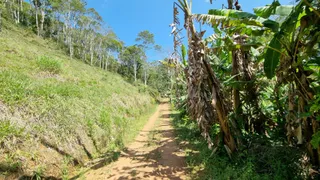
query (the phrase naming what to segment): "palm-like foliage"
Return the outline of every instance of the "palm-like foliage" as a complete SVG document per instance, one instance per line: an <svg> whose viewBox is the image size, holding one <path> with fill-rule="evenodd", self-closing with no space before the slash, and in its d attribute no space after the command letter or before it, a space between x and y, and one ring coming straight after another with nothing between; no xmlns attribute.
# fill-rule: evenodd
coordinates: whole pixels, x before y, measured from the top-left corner
<svg viewBox="0 0 320 180"><path fill-rule="evenodd" d="M192 14L186 1L180 1L182 8L185 12L185 26L188 31L189 37L188 72L186 73L188 84L188 90L198 88L195 92L201 96L207 90L200 85L205 84L213 89L210 94L213 100L213 106L217 113L221 130L225 134L231 134L226 129L234 130L233 137L242 135L236 131L241 127L245 132L257 132L262 135L265 129L278 125L270 118L277 115L278 123L286 124L288 143L293 144L305 144L314 163L317 164L320 150L312 150L311 143L318 149L319 137L319 124L316 120L319 115L319 95L320 91L319 84L319 63L315 63L319 59L320 23L319 2L314 0L300 0L296 6L283 6L276 0L270 5L253 9L255 14L240 11L232 9L232 1L228 1L229 9L217 9L209 10L208 14ZM202 41L202 33L197 33L193 25L193 19L214 28L215 33ZM191 117L198 120L199 124L204 121L198 118L201 112L206 112L205 108L193 105L189 103L189 109L194 110L196 115ZM268 97L271 102L261 99L262 94L273 92L274 96ZM263 109L267 106L264 104L270 104L275 108L275 112ZM224 142L230 150L232 146L228 140L224 138ZM233 104L232 108L225 108L227 104L231 104L230 99ZM224 81L225 88L219 83L218 79ZM204 75L208 77L208 82L201 79ZM206 98L196 100L198 104ZM269 86L269 90L262 90L267 85ZM189 91L188 97L195 98ZM209 58L211 66L206 66ZM220 107L215 104L215 100L220 103ZM287 112L282 106L288 106ZM205 74L194 73L196 70ZM279 93L287 92L288 96ZM228 121L223 115L228 115ZM200 80L199 84L193 83ZM237 145L242 144L238 141Z"/></svg>
<svg viewBox="0 0 320 180"><path fill-rule="evenodd" d="M228 9L220 9L222 10L215 9L211 9L213 10L209 10L208 14L197 14L193 16L199 21L203 23L206 23L213 26L218 26L220 25L224 27L237 26L242 24L249 25L249 27L253 26L260 27L265 27L270 29L273 31L277 31L279 26L279 24L275 21L268 19L263 18L259 16L249 13L236 10Z"/></svg>

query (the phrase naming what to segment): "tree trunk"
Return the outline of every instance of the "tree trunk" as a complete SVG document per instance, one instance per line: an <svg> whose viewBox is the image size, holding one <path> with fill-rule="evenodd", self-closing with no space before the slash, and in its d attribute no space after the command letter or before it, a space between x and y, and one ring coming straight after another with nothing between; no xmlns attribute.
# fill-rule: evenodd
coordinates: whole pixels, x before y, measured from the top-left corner
<svg viewBox="0 0 320 180"><path fill-rule="evenodd" d="M101 46L102 44L102 40L100 40L99 46L98 49L99 56L98 54L100 63L100 68L103 69L103 65L102 54Z"/></svg>
<svg viewBox="0 0 320 180"><path fill-rule="evenodd" d="M221 133L223 137L224 142L226 146L225 147L229 155L237 149L235 141L230 131L230 127L228 121L228 116L229 110L226 103L222 93L220 83L213 72L212 68L206 61L206 57L205 46L202 41L202 37L204 32L197 33L189 10L185 10L185 27L187 28L188 34L189 49L188 54L189 61L188 74L188 78L189 78L187 86L188 92L188 108L192 119L196 119L201 130L203 135L207 141L210 148L215 144L211 139L210 131L214 123L214 119L218 119L220 125ZM215 111L216 110L218 118L216 118ZM219 138L216 138L216 141L219 141ZM212 97L212 100L209 98Z"/></svg>
<svg viewBox="0 0 320 180"><path fill-rule="evenodd" d="M22 14L23 10L23 0L19 0L19 10ZM19 24L21 21L22 16L21 18L21 16L23 15L19 14Z"/></svg>
<svg viewBox="0 0 320 180"><path fill-rule="evenodd" d="M147 73L145 69L144 78L144 83L146 87L147 84Z"/></svg>
<svg viewBox="0 0 320 180"><path fill-rule="evenodd" d="M18 24L18 10L14 9L13 12L13 16L16 24Z"/></svg>
<svg viewBox="0 0 320 180"><path fill-rule="evenodd" d="M107 56L105 62L105 69L107 72L108 68L108 60L109 56Z"/></svg>
<svg viewBox="0 0 320 180"><path fill-rule="evenodd" d="M316 118L318 114L319 116L319 111L316 111L313 116L306 118L299 119L300 125L302 122L300 121L303 121L303 131L301 135L301 137L303 133L305 139L309 155L310 155L313 165L319 166L320 164L320 147L314 149L311 144L312 136L318 132L319 130L319 122ZM297 88L297 90L299 93L299 108L300 114L302 114L306 113L306 107L309 103L309 102L314 100L314 94L315 92L309 87L311 87L310 82L307 78L308 77L304 72L303 67L299 67L299 72L301 73L297 73L298 79L295 79L295 83Z"/></svg>
<svg viewBox="0 0 320 180"><path fill-rule="evenodd" d="M241 118L241 112L242 110L240 98L240 93L239 89L236 88L238 87L233 87L232 91L233 97L233 107L235 114L235 118L236 120L240 120ZM240 80L239 65L237 55L239 54L237 54L239 50L237 51L232 51L232 77L234 77L235 81L239 81Z"/></svg>
<svg viewBox="0 0 320 180"><path fill-rule="evenodd" d="M35 10L35 14L36 18L35 16L36 22L37 34L39 37L40 33L39 29L38 14L38 7L37 0L34 0Z"/></svg>
<svg viewBox="0 0 320 180"><path fill-rule="evenodd" d="M43 34L44 26L45 17L45 13L44 9L45 5L44 3L41 9L40 7L41 11L41 19L40 24L41 22L40 28L41 34Z"/></svg>
<svg viewBox="0 0 320 180"><path fill-rule="evenodd" d="M20 11L23 12L23 4L24 0L20 0Z"/></svg>
<svg viewBox="0 0 320 180"><path fill-rule="evenodd" d="M108 63L110 55L110 51L109 50L105 61L105 69L107 72L108 68L108 64L110 63Z"/></svg>
<svg viewBox="0 0 320 180"><path fill-rule="evenodd" d="M18 2L17 10L16 8L17 14L17 22L15 23L19 24L20 22L20 3L19 5L20 0Z"/></svg>
<svg viewBox="0 0 320 180"><path fill-rule="evenodd" d="M70 2L69 5L69 10L67 14L66 25L66 31L67 39L68 39L67 41L69 45L69 53L71 60L73 57L72 40L72 36L71 21L70 23L71 19L71 11Z"/></svg>
<svg viewBox="0 0 320 180"><path fill-rule="evenodd" d="M0 32L2 32L2 10L0 6Z"/></svg>
<svg viewBox="0 0 320 180"><path fill-rule="evenodd" d="M71 29L68 30L70 31L69 38L69 49L70 57L72 60L73 56L73 49L72 40Z"/></svg>
<svg viewBox="0 0 320 180"><path fill-rule="evenodd" d="M86 57L87 43L87 36L85 33L83 47L82 58L84 62L86 61Z"/></svg>
<svg viewBox="0 0 320 180"><path fill-rule="evenodd" d="M91 39L90 44L90 64L92 67L93 63L93 39Z"/></svg>
<svg viewBox="0 0 320 180"><path fill-rule="evenodd" d="M105 55L103 53L102 55L101 58L102 56L101 61L102 65L101 68L105 70Z"/></svg>
<svg viewBox="0 0 320 180"><path fill-rule="evenodd" d="M136 83L137 79L137 64L135 58L134 59L134 80Z"/></svg>
<svg viewBox="0 0 320 180"><path fill-rule="evenodd" d="M233 0L228 0L228 9L233 9Z"/></svg>

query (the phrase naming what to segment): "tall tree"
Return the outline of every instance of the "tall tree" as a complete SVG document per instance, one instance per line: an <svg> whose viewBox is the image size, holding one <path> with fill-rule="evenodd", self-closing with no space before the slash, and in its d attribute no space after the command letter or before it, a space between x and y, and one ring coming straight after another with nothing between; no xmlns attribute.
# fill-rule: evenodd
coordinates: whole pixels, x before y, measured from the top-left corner
<svg viewBox="0 0 320 180"><path fill-rule="evenodd" d="M161 48L161 46L157 45L155 45L154 34L151 33L147 30L139 32L139 33L136 39L136 42L138 42L140 47L144 50L145 54L146 54L147 51L153 48L159 51ZM149 66L147 60L148 59L145 59L144 64L144 84L147 85L148 74Z"/></svg>
<svg viewBox="0 0 320 180"><path fill-rule="evenodd" d="M143 64L143 62L145 55L144 51L141 47L137 46L127 46L129 47L125 47L124 50L120 53L119 57L122 67L120 71L120 73L124 75L125 76L130 77L132 74L135 82L137 81L138 72L140 71Z"/></svg>

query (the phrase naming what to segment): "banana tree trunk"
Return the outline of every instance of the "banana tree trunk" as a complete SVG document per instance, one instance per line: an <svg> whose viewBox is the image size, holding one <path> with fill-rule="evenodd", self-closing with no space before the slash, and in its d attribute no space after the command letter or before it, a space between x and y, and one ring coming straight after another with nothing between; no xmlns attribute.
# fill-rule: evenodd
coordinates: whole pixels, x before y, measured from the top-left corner
<svg viewBox="0 0 320 180"><path fill-rule="evenodd" d="M188 33L188 44L189 42L188 60L189 64L187 68L188 80L187 88L188 92L188 110L192 119L196 119L202 132L202 134L207 140L209 147L212 147L215 143L211 140L210 131L215 119L217 119L220 125L221 133L226 148L229 155L236 151L237 147L236 143L230 131L230 126L228 120L228 115L229 111L222 92L219 80L216 77L210 65L206 60L205 46L202 41L203 32L198 33L194 26L190 9L185 1L184 7L185 19L185 27ZM218 118L216 118L215 110Z"/></svg>
<svg viewBox="0 0 320 180"><path fill-rule="evenodd" d="M240 117L242 113L241 110L242 110L240 98L240 92L238 88L237 87L233 87L232 89L233 103L233 109L235 113L235 118L236 120L240 120L242 118ZM240 59L238 58L236 58L240 55L238 54L240 50L237 50L232 52L232 76L236 81L240 81L239 64Z"/></svg>
<svg viewBox="0 0 320 180"><path fill-rule="evenodd" d="M314 115L307 118L305 118L299 119L300 125L302 122L302 130L303 128L301 135L305 139L309 155L310 155L313 165L319 166L320 164L320 147L317 148L313 148L311 144L312 136L318 132L320 128L319 126L319 122L316 118L320 113L319 111L312 114ZM315 94L311 88L310 87L310 81L306 78L308 77L305 73L304 75L303 67L299 67L299 72L301 72L298 76L298 77L295 81L296 87L297 85L297 90L299 93L299 113L302 114L307 113L306 108L306 107L309 103L309 102L314 100L314 94Z"/></svg>

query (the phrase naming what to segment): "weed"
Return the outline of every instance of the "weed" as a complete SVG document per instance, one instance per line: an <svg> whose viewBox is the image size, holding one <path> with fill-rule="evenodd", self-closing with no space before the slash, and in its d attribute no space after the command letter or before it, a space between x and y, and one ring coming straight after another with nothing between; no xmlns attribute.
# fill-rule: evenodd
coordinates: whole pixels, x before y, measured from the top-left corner
<svg viewBox="0 0 320 180"><path fill-rule="evenodd" d="M68 167L69 169L69 164L71 161L71 157L69 157L65 156L63 162L61 169L62 177L63 180L68 180L69 176L69 171Z"/></svg>
<svg viewBox="0 0 320 180"><path fill-rule="evenodd" d="M7 137L14 136L21 136L21 135L23 131L23 129L20 129L16 127L11 125L10 121L2 121L4 120L0 121L0 143L4 141Z"/></svg>
<svg viewBox="0 0 320 180"><path fill-rule="evenodd" d="M0 99L6 103L10 105L21 103L26 97L27 91L28 93L27 89L30 84L30 79L26 76L23 74L11 71L2 71L4 72L0 72Z"/></svg>
<svg viewBox="0 0 320 180"><path fill-rule="evenodd" d="M45 169L45 167L41 165L39 165L36 169L33 174L34 174L32 179L39 180L41 180L43 175L44 175Z"/></svg>
<svg viewBox="0 0 320 180"><path fill-rule="evenodd" d="M38 67L43 71L47 71L51 73L56 74L60 73L62 70L62 63L59 61L58 61L46 56L42 56L38 58L37 63Z"/></svg>
<svg viewBox="0 0 320 180"><path fill-rule="evenodd" d="M5 161L0 163L0 172L18 172L22 165L21 162L17 161L16 162L15 154L6 154L5 157Z"/></svg>

